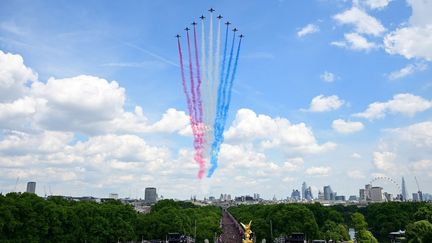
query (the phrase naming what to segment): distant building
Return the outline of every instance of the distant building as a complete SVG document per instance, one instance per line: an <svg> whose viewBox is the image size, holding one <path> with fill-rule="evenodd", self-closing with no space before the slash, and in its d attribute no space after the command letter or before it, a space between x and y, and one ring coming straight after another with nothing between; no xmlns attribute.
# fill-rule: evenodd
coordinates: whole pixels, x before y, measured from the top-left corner
<svg viewBox="0 0 432 243"><path fill-rule="evenodd" d="M324 200L324 193L319 190L318 193L318 200Z"/></svg>
<svg viewBox="0 0 432 243"><path fill-rule="evenodd" d="M374 202L382 202L383 200L383 191L382 193L383 188L381 187L372 187L371 190L371 200Z"/></svg>
<svg viewBox="0 0 432 243"><path fill-rule="evenodd" d="M299 191L297 190L293 190L291 194L291 200L295 201L299 201L301 200L301 196Z"/></svg>
<svg viewBox="0 0 432 243"><path fill-rule="evenodd" d="M406 186L405 181L403 176L402 178L402 199L403 201L407 201L408 199L408 193L406 189Z"/></svg>
<svg viewBox="0 0 432 243"><path fill-rule="evenodd" d="M313 196L311 187L309 186L305 191L305 198L308 202L309 201L313 200Z"/></svg>
<svg viewBox="0 0 432 243"><path fill-rule="evenodd" d="M331 187L328 185L329 186L324 186L323 190L324 192L324 200L326 200L330 201L335 200L336 193L332 191Z"/></svg>
<svg viewBox="0 0 432 243"><path fill-rule="evenodd" d="M341 195L342 196L335 196L335 200L338 201L345 201L345 196Z"/></svg>
<svg viewBox="0 0 432 243"><path fill-rule="evenodd" d="M412 193L412 200L415 202L421 201L419 199L419 194L417 193Z"/></svg>
<svg viewBox="0 0 432 243"><path fill-rule="evenodd" d="M362 201L366 201L366 196L365 189L360 189L359 192L359 200Z"/></svg>
<svg viewBox="0 0 432 243"><path fill-rule="evenodd" d="M365 194L366 200L369 200L367 201L371 200L371 192L372 186L371 184L367 184L366 186L365 184Z"/></svg>
<svg viewBox="0 0 432 243"><path fill-rule="evenodd" d="M157 200L157 193L156 188L152 187L147 187L149 188L145 188L145 199L146 203L155 203Z"/></svg>
<svg viewBox="0 0 432 243"><path fill-rule="evenodd" d="M29 193L33 193L34 195L36 187L36 182L29 182L28 181L27 186L26 192Z"/></svg>
<svg viewBox="0 0 432 243"><path fill-rule="evenodd" d="M306 182L304 182L302 183L301 194L301 199L304 200L306 199L306 194L307 186Z"/></svg>
<svg viewBox="0 0 432 243"><path fill-rule="evenodd" d="M349 201L358 201L358 200L357 196L353 195L350 195L349 197Z"/></svg>
<svg viewBox="0 0 432 243"><path fill-rule="evenodd" d="M116 193L110 193L109 196L110 199L114 199L117 200L118 198L118 194Z"/></svg>

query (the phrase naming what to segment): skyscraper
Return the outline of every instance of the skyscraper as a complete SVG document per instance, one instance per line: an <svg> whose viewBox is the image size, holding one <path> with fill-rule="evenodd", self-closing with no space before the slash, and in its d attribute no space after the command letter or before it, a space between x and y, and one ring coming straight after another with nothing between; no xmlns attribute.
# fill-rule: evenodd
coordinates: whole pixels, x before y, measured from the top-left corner
<svg viewBox="0 0 432 243"><path fill-rule="evenodd" d="M34 195L36 187L36 182L29 182L28 181L27 186L26 192L31 193L33 193Z"/></svg>
<svg viewBox="0 0 432 243"><path fill-rule="evenodd" d="M324 192L324 200L332 200L332 196L333 198L334 196L333 192L330 186L328 185L329 186L324 186L323 190Z"/></svg>
<svg viewBox="0 0 432 243"><path fill-rule="evenodd" d="M308 202L309 201L313 200L313 196L311 187L309 186L305 191L305 198Z"/></svg>
<svg viewBox="0 0 432 243"><path fill-rule="evenodd" d="M157 195L156 188L152 187L147 187L149 188L145 188L145 201L148 203L155 203L157 200Z"/></svg>
<svg viewBox="0 0 432 243"><path fill-rule="evenodd" d="M381 187L372 187L371 190L371 200L374 202L382 202L383 200L383 191L382 193L383 188Z"/></svg>
<svg viewBox="0 0 432 243"><path fill-rule="evenodd" d="M407 201L408 198L407 197L408 193L406 189L406 185L405 182L404 177L402 177L402 199L403 201Z"/></svg>
<svg viewBox="0 0 432 243"><path fill-rule="evenodd" d="M293 192L291 194L291 200L295 201L299 201L301 199L300 192L297 190L293 190Z"/></svg>
<svg viewBox="0 0 432 243"><path fill-rule="evenodd" d="M306 194L307 186L306 182L303 182L301 192L301 199L304 200L306 199Z"/></svg>

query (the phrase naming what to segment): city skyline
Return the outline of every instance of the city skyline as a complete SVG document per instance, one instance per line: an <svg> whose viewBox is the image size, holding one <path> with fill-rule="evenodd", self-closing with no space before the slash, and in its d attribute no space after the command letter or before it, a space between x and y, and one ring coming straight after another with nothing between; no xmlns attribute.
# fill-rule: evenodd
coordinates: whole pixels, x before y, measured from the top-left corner
<svg viewBox="0 0 432 243"><path fill-rule="evenodd" d="M425 194L432 185L432 85L430 63L432 59L432 17L432 3L419 0L369 0L365 1L321 0L302 2L278 0L255 3L248 1L191 1L186 4L173 1L130 1L120 3L106 2L17 1L0 3L0 192L25 191L27 181L37 181L36 194L43 195L46 190L49 194L105 197L111 193L118 193L120 197L144 192L145 187L155 187L164 198L188 199L191 194L202 198L221 194L242 195L247 193L259 193L263 198L288 197L294 188L302 191L302 183L306 182L315 198L326 184L342 196L358 195L358 190L377 177L386 176L400 183L404 176L409 199L419 186ZM245 36L219 161L219 167L212 178L196 179L198 167L193 158L192 132L189 126L186 103L182 91L175 35L203 14L209 18L208 8L213 8L238 28Z"/></svg>

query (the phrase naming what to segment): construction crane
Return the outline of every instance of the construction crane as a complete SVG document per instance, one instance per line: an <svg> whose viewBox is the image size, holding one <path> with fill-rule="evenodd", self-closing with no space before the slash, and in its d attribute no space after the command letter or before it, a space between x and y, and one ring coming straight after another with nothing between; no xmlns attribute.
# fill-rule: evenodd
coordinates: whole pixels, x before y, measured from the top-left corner
<svg viewBox="0 0 432 243"><path fill-rule="evenodd" d="M422 201L423 201L423 197L422 192L420 189L420 187L417 179L415 175L415 180L417 185L418 191L419 200Z"/></svg>

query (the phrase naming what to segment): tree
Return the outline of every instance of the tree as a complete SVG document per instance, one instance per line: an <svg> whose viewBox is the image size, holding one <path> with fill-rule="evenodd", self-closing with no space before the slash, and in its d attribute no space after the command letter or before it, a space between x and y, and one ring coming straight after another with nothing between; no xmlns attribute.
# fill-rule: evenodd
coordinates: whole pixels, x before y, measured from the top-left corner
<svg viewBox="0 0 432 243"><path fill-rule="evenodd" d="M377 239L375 238L371 232L367 230L367 222L365 221L365 217L360 213L356 213L352 214L352 223L354 228L356 232L356 241L359 243L378 243Z"/></svg>
<svg viewBox="0 0 432 243"><path fill-rule="evenodd" d="M406 237L409 243L425 243L432 242L432 225L429 221L425 220L421 220L414 223L412 223L407 226L406 233Z"/></svg>

